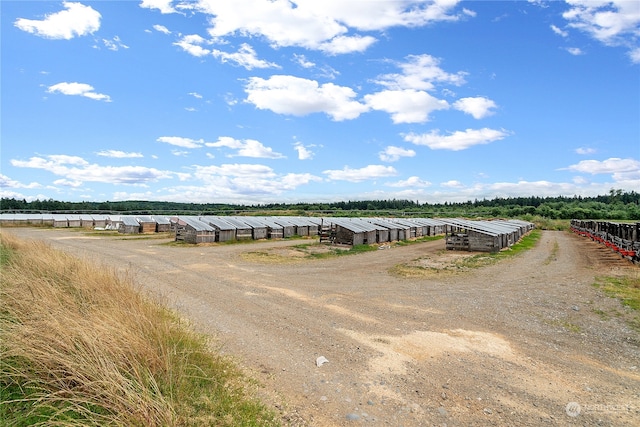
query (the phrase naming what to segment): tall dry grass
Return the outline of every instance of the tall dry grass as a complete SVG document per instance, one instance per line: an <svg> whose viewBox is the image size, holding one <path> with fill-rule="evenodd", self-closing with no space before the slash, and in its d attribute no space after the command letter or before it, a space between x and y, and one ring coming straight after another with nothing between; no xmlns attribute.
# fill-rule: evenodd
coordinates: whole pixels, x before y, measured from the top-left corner
<svg viewBox="0 0 640 427"><path fill-rule="evenodd" d="M55 250L40 242L23 242L4 232L0 236L2 255L0 298L0 425L112 425L135 426L224 425L272 425L272 417L264 407L245 396L241 375L230 362L208 352L204 340L192 332L167 310L152 303L137 291L129 277L119 277L113 270L97 267Z"/></svg>

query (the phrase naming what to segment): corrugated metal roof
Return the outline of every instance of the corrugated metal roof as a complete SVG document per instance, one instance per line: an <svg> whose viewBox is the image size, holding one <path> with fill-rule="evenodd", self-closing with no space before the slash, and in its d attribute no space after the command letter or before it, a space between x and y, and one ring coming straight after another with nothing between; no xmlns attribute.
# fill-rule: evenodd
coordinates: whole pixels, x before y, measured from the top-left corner
<svg viewBox="0 0 640 427"><path fill-rule="evenodd" d="M179 216L179 220L187 224L195 230L199 232L200 231L215 232L214 228L208 224L202 221L198 217L192 216Z"/></svg>
<svg viewBox="0 0 640 427"><path fill-rule="evenodd" d="M123 225L128 226L138 226L138 228L140 224L138 222L135 217L131 216L122 216L121 219Z"/></svg>
<svg viewBox="0 0 640 427"><path fill-rule="evenodd" d="M171 223L169 219L167 217L161 216L157 216L153 215L152 218L156 223L162 225L166 225Z"/></svg>
<svg viewBox="0 0 640 427"><path fill-rule="evenodd" d="M236 226L226 221L226 217L210 216L200 217L200 220L207 223L216 228L223 231L236 230L237 228Z"/></svg>

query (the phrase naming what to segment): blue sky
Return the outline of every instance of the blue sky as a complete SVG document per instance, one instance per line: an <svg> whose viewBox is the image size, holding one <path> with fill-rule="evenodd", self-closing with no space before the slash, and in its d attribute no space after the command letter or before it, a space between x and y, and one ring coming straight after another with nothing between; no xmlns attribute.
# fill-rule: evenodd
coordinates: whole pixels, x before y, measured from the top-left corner
<svg viewBox="0 0 640 427"><path fill-rule="evenodd" d="M104 201L136 199L190 202L258 204L397 198L433 203L516 196L588 196L608 193L611 188L640 191L640 2L630 1L284 0L148 0L140 1L1 1L1 131L0 196L8 198Z"/></svg>

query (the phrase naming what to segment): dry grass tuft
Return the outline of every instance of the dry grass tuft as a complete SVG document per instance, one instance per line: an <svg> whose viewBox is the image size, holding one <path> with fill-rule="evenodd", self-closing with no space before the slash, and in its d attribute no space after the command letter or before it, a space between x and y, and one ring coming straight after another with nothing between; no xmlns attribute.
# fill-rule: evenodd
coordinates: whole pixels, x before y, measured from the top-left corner
<svg viewBox="0 0 640 427"><path fill-rule="evenodd" d="M215 425L251 425L242 418L271 420L271 416L259 405L244 400L239 372L228 362L206 351L206 341L183 326L169 311L152 303L136 290L128 277L120 277L112 270L96 267L50 248L41 242L23 242L5 233L0 233L2 272L0 292L0 416L0 425L117 425L140 426ZM233 411L243 407L249 412L240 414ZM206 424L195 421L207 418Z"/></svg>

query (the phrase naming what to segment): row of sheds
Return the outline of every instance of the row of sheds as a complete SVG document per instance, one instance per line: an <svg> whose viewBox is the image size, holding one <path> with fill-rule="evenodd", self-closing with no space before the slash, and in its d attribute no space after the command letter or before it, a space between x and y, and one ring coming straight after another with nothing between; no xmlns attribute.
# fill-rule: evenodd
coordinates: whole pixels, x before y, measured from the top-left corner
<svg viewBox="0 0 640 427"><path fill-rule="evenodd" d="M78 228L95 229L116 230L122 233L145 233L166 232L171 230L171 224L168 217L154 215L144 216L102 214L12 214L4 213L0 215L0 226L22 225L45 226L49 226L57 228Z"/></svg>
<svg viewBox="0 0 640 427"><path fill-rule="evenodd" d="M175 224L176 240L194 243L287 238L295 235L302 236L320 236L321 242L324 237L333 243L350 245L371 244L383 244L389 242L418 238L425 236L446 235L446 249L453 250L495 252L513 245L534 228L534 224L526 221L514 220L475 221L462 219L404 218L355 218L277 217L181 216L170 218Z"/></svg>
<svg viewBox="0 0 640 427"><path fill-rule="evenodd" d="M192 243L219 242L234 240L250 240L287 238L294 236L322 236L324 229L331 230L331 243L351 245L383 243L445 233L446 225L443 221L431 219L349 218L330 218L277 216L269 217L239 216L235 217L223 216L180 216L171 218L171 222L175 222L176 240Z"/></svg>
<svg viewBox="0 0 640 427"><path fill-rule="evenodd" d="M446 249L451 250L457 250L487 252L497 252L503 249L508 248L515 244L526 234L534 229L534 224L530 222L512 219L508 220L475 221L463 219L448 219L444 220L447 224Z"/></svg>
<svg viewBox="0 0 640 427"><path fill-rule="evenodd" d="M117 230L122 233L146 233L174 231L176 240L192 243L221 242L239 240L279 239L295 236L327 236L332 243L351 245L383 243L446 234L446 249L495 252L511 246L534 227L532 223L518 220L502 220L480 221L450 218L437 219L429 218L375 218L268 216L263 217L245 216L160 216L40 214L0 214L0 225L41 225L57 227L79 227Z"/></svg>

